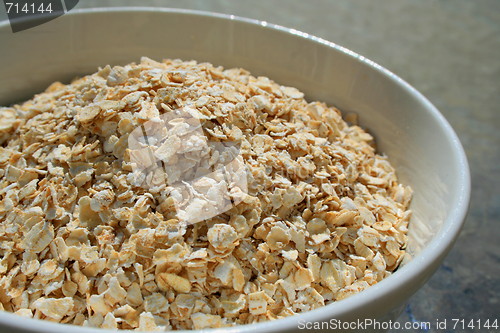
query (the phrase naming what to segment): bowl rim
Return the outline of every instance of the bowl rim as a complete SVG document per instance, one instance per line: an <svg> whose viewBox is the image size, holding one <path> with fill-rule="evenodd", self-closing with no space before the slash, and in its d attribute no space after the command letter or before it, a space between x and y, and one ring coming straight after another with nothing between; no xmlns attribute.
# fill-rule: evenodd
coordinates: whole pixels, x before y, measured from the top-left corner
<svg viewBox="0 0 500 333"><path fill-rule="evenodd" d="M351 50L332 42L305 32L260 20L215 12L199 10L163 7L125 6L95 8L75 9L69 11L64 15L87 15L95 13L153 12L181 14L191 16L213 18L260 26L280 32L295 35L299 37L328 47L373 69L396 84L419 101L424 106L426 111L439 126L451 144L453 161L458 167L457 179L459 192L449 210L448 215L441 228L424 248L407 263L391 275L374 285L361 292L343 300L335 302L313 310L280 319L257 323L221 328L197 330L180 330L181 333L206 332L219 332L223 333L236 332L272 332L290 329L297 329L299 323L324 321L339 315L349 313L364 304L374 302L388 291L401 288L405 285L412 282L412 278L425 271L447 254L457 237L464 223L470 201L471 183L469 166L466 155L457 135L446 119L428 99L407 82L389 70L369 59ZM22 317L9 312L0 311L0 324L29 331L63 333L69 330L76 332L92 332L97 333L116 332L111 330L56 323L43 320ZM9 24L9 20L0 21L0 30L6 28Z"/></svg>

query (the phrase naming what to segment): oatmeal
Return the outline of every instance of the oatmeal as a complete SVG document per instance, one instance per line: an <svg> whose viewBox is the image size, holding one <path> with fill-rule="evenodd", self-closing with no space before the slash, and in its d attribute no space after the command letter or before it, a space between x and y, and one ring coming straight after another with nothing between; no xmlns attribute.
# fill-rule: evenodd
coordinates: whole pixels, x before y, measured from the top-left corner
<svg viewBox="0 0 500 333"><path fill-rule="evenodd" d="M0 108L0 309L26 317L44 319L56 322L113 329L197 329L237 325L276 319L311 310L353 295L384 279L396 269L405 255L411 190L397 181L396 173L385 156L377 154L372 136L358 126L344 121L339 110L319 102L307 102L300 90L280 85L264 77L255 77L243 69L225 69L208 64L175 60L154 61L144 57L139 63L105 68L66 85L54 83L44 92L19 105ZM234 201L236 191L229 189L231 199L224 209L208 216L209 208L224 195L219 189L231 182L217 176L200 182L194 168L213 166L214 160L229 160L222 150L199 148L209 141L221 145L235 141L243 164L230 170L245 170L245 188ZM147 147L148 154L129 145L135 129L161 123L162 119L181 108L200 124L167 120L174 126ZM186 169L169 169L168 179L181 179L189 196L159 178L156 168L138 180L137 165L152 166L158 159L167 166L182 160ZM203 135L184 137L190 127L200 129ZM181 177L192 171L191 184ZM188 202L181 212L180 201Z"/></svg>

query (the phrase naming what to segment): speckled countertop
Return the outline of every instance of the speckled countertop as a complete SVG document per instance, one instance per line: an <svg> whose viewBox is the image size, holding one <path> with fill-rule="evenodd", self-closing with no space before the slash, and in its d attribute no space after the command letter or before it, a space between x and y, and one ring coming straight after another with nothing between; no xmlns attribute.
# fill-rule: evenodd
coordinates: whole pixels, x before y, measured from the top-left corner
<svg viewBox="0 0 500 333"><path fill-rule="evenodd" d="M375 61L399 75L419 90L433 102L453 126L466 150L472 174L472 197L469 216L458 241L440 269L422 289L412 297L406 309L398 319L401 323L413 320L434 322L438 319L500 319L500 83L500 0L307 0L162 0L119 0L81 0L77 8L127 5L158 6L207 10L263 20L310 33L342 45ZM454 332L450 329L438 332Z"/></svg>

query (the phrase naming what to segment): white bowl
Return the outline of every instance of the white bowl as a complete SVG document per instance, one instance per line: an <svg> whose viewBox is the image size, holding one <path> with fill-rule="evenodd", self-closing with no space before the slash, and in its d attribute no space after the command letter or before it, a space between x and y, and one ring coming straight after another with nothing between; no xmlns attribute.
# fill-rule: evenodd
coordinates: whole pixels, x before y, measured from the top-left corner
<svg viewBox="0 0 500 333"><path fill-rule="evenodd" d="M408 249L413 258L386 279L362 292L349 298L306 313L279 320L216 330L220 332L288 332L299 331L298 326L306 322L328 321L333 318L344 321L371 318L394 319L396 309L424 284L440 264L454 242L461 228L468 207L470 192L470 181L467 160L458 138L446 120L428 100L403 80L375 63L342 47L308 34L259 21L218 14L192 11L154 8L114 8L104 9L77 10L36 28L13 34L5 21L0 26L0 64L0 106L29 98L55 80L68 81L75 76L95 72L96 68L108 64L123 64L134 61L144 56L159 60L165 58L194 59L228 67L244 67L256 75L264 75L282 84L296 87L304 92L308 100L320 100L336 106L343 111L354 111L359 114L362 126L374 133L380 151L386 153L396 169L401 181L415 189L411 208L414 212L409 231L410 240ZM24 318L0 311L0 328L18 332L104 332L104 330L71 326Z"/></svg>

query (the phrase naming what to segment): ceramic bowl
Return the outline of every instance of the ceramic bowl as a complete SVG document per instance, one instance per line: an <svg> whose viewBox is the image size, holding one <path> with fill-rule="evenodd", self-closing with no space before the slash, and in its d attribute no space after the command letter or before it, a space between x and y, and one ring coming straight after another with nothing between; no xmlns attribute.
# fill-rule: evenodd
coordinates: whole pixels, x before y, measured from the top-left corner
<svg viewBox="0 0 500 333"><path fill-rule="evenodd" d="M304 92L307 100L321 100L346 112L359 113L360 124L375 136L379 151L387 154L397 171L400 181L411 186L415 192L411 207L414 213L410 225L408 250L412 258L386 279L356 295L315 310L278 320L217 330L217 332L293 332L305 327L306 323L361 320L368 318L394 319L398 308L430 278L452 246L462 226L469 202L470 182L467 160L458 138L446 120L428 100L401 78L366 58L335 44L301 32L260 21L212 13L156 8L110 8L77 10L37 27L13 34L7 22L0 23L0 105L6 105L29 98L35 93L43 91L50 83L57 80L67 82L76 76L96 72L97 66L123 64L139 60L142 55L158 60L165 58L193 59L229 67L242 67L257 75L267 76L281 84L296 87ZM0 329L19 332L104 332L104 330L78 327L25 318L7 312L0 312Z"/></svg>

